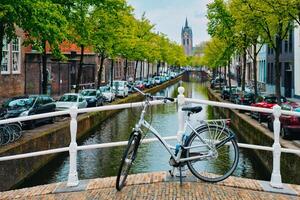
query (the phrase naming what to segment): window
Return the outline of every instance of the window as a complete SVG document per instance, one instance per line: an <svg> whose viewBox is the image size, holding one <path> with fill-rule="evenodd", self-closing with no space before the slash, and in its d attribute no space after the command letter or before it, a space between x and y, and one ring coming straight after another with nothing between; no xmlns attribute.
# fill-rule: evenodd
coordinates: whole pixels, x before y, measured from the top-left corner
<svg viewBox="0 0 300 200"><path fill-rule="evenodd" d="M20 59L21 61L20 54L20 39L18 38L12 40L12 72L15 73L20 73Z"/></svg>
<svg viewBox="0 0 300 200"><path fill-rule="evenodd" d="M189 39L187 39L187 45L189 45Z"/></svg>
<svg viewBox="0 0 300 200"><path fill-rule="evenodd" d="M3 43L2 57L1 66L1 74L9 74L10 58L9 60L10 56L9 45L7 42L6 38L4 38Z"/></svg>
<svg viewBox="0 0 300 200"><path fill-rule="evenodd" d="M1 74L10 74L11 72L15 74L19 74L21 71L21 47L20 38L16 38L12 40L11 43L7 43L7 41L5 38L3 41L3 46L2 55L3 57L1 63Z"/></svg>

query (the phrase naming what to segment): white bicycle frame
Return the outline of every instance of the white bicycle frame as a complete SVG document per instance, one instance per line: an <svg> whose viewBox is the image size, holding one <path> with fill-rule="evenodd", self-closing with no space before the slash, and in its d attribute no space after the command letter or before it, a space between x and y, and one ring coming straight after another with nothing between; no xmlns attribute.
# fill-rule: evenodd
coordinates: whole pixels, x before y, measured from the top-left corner
<svg viewBox="0 0 300 200"><path fill-rule="evenodd" d="M177 163L179 163L191 160L202 159L207 157L211 157L213 154L214 147L212 147L200 136L189 122L188 120L185 120L184 133L186 130L188 126L193 132L194 132L198 135L199 139L203 142L203 144L187 147L185 147L183 143L185 141L181 140L181 141L180 147L178 152L176 156L173 150L176 150L176 147L169 144L164 139L155 128L150 125L144 118L146 111L147 108L149 104L150 103L146 102L141 113L139 121L135 126L134 130L138 132L143 132L141 128L142 127L144 127L152 132L152 133L163 145L171 156L175 161ZM182 150L190 149L194 148L198 148L200 147L207 147L210 149L209 153L204 155L194 156L187 158L181 158Z"/></svg>

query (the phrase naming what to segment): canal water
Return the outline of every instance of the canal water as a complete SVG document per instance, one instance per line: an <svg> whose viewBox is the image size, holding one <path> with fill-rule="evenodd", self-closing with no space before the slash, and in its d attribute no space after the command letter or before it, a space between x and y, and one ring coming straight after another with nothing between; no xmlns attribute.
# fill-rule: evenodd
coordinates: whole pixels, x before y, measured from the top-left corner
<svg viewBox="0 0 300 200"><path fill-rule="evenodd" d="M111 148L79 151L77 159L78 161L78 173L79 179L88 179L112 176L116 176L117 172L124 149L124 147L115 147ZM130 108L122 111L102 123L97 130L88 137L79 143L79 145L85 145L121 141L128 140L131 131L138 119L141 108ZM166 150L162 147L160 143L156 142L148 144L142 144L139 149L137 159L133 167L131 172L135 173L161 171L168 171L170 167L168 163L170 156ZM68 154L63 154L38 172L29 179L24 182L20 187L25 187L56 182L66 181L68 177L69 163L69 158ZM170 136L175 135L178 127L177 116L177 106L173 104L152 106L148 111L146 118L163 136ZM240 149L240 157L238 166L233 175L241 177L252 178L262 180L270 180L270 173L260 169L263 167L256 158L255 160L255 155L248 150ZM185 89L185 96L193 98L203 99L207 99L206 89L206 85L198 82L182 82ZM192 117L199 119L211 119L214 115L211 107L203 106L203 111ZM177 90L179 82L157 93L156 95L165 95L173 97L177 96ZM145 137L153 137L153 135L149 134ZM174 142L169 143L174 144Z"/></svg>

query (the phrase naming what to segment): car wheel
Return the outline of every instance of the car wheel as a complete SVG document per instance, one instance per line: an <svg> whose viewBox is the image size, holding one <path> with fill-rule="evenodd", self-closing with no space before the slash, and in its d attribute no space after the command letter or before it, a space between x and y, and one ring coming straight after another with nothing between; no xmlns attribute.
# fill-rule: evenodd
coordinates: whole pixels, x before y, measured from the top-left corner
<svg viewBox="0 0 300 200"><path fill-rule="evenodd" d="M269 119L268 122L267 126L268 124L268 129L273 132L273 123L271 119Z"/></svg>
<svg viewBox="0 0 300 200"><path fill-rule="evenodd" d="M262 123L262 118L260 113L258 113L258 122L261 123Z"/></svg>
<svg viewBox="0 0 300 200"><path fill-rule="evenodd" d="M34 129L36 126L36 122L34 121L30 121L29 126L28 124L29 128L30 129Z"/></svg>
<svg viewBox="0 0 300 200"><path fill-rule="evenodd" d="M287 132L285 128L283 127L282 126L280 132L280 136L282 139L286 139L287 137Z"/></svg>
<svg viewBox="0 0 300 200"><path fill-rule="evenodd" d="M49 123L52 124L55 122L55 117L52 117L49 119Z"/></svg>

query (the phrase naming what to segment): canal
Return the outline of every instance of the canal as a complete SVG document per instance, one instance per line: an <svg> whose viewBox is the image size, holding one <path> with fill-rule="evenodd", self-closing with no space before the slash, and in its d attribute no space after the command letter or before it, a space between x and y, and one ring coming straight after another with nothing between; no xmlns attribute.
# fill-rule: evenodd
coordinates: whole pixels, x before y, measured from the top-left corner
<svg viewBox="0 0 300 200"><path fill-rule="evenodd" d="M88 179L112 176L116 176L122 154L125 147L116 147L112 148L78 151L78 173L79 179ZM131 132L132 128L138 119L141 108L130 108L122 111L103 122L95 132L91 133L88 137L83 140L78 142L81 145L85 145L120 141L127 140ZM132 169L132 173L150 172L157 171L166 171L170 169L168 162L170 157L166 150L162 147L160 143L156 143L144 144L140 146L137 159ZM25 187L56 182L66 181L68 177L69 163L69 157L67 153L63 154L43 168L30 178L18 187ZM168 136L175 135L178 127L177 118L177 108L175 104L152 106L149 110L146 119L164 136ZM238 166L234 173L235 176L265 180L270 180L270 173L262 169L262 165L251 151L244 149L240 149L240 158ZM206 85L198 82L182 82L185 89L185 96L193 98L207 99ZM214 114L211 107L203 106L203 111L193 117L199 119L209 119L213 118ZM166 95L176 97L179 82L157 93L156 95ZM146 137L153 137L150 133Z"/></svg>

